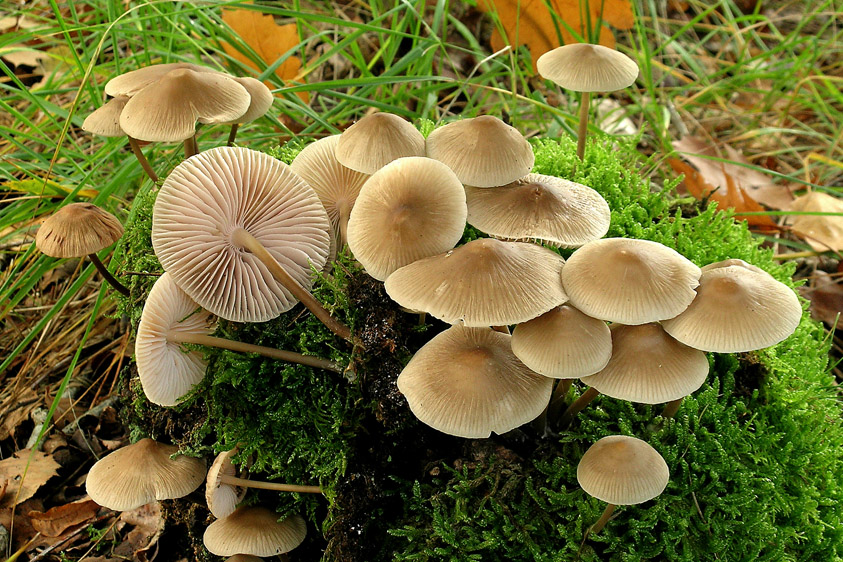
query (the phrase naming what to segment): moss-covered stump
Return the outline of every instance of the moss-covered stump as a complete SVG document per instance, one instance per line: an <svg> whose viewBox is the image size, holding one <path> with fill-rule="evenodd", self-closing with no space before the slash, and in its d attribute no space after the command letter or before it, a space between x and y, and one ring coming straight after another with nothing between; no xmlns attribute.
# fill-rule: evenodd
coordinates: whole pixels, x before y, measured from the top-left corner
<svg viewBox="0 0 843 562"><path fill-rule="evenodd" d="M660 406L636 405L602 396L579 415L569 432L544 438L527 427L485 440L465 440L441 434L414 420L394 381L413 353L445 326L398 311L381 286L345 258L315 285L316 296L351 326L364 345L356 350L335 338L300 306L268 323L251 325L220 323L219 335L315 354L349 366L344 376L219 350L208 351L209 374L179 408L163 409L146 404L135 381L126 380L124 416L140 434L173 441L192 454L209 454L241 445L236 461L251 461L251 472L260 478L324 486L326 497L251 491L246 501L273 505L281 514L299 512L310 521L306 544L290 554L290 560L482 560L486 561L791 560L843 560L843 433L840 397L827 370L828 345L821 327L806 316L794 335L773 348L747 354L709 354L711 372L705 386L684 401L675 419L660 420ZM688 213L651 189L638 170L642 163L633 146L600 139L589 146L584 164L577 162L572 141L535 141L536 172L563 177L594 187L613 208L610 235L648 239L672 247L699 265L737 257L764 269L791 287L792 267L777 265L744 226L712 207ZM602 436L621 433L645 439L665 457L672 476L665 493L644 505L620 507L604 530L583 542L584 531L599 518L605 505L585 494L576 483L576 466L585 450ZM124 270L158 272L149 242L150 213L155 193L147 192L137 199L123 250ZM123 310L136 320L153 277L135 276L131 285L134 301L123 301ZM195 511L180 517L173 503L173 521L202 519ZM288 162L300 147L294 146L277 154ZM466 239L478 235L468 228Z"/></svg>

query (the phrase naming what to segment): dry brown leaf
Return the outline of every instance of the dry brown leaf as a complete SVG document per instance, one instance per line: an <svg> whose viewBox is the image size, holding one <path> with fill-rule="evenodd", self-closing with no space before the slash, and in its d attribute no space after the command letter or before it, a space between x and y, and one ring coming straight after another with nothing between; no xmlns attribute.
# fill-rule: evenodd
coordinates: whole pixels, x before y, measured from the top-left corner
<svg viewBox="0 0 843 562"><path fill-rule="evenodd" d="M30 449L15 452L13 457L0 461L0 477L8 478L10 482L5 494L0 501L0 507L10 507L31 498L49 479L56 475L60 465L56 462L51 455L38 451L34 452L30 461Z"/></svg>
<svg viewBox="0 0 843 562"><path fill-rule="evenodd" d="M823 322L830 327L836 326L841 328L838 318L843 311L843 287L840 283L840 277L835 278L823 271L817 269L814 273L810 287L804 287L800 288L801 295L810 301L810 310L813 318Z"/></svg>
<svg viewBox="0 0 843 562"><path fill-rule="evenodd" d="M94 501L87 497L80 500L63 505L54 507L45 512L33 511L28 513L33 527L47 537L58 537L71 528L87 522L95 517L100 508Z"/></svg>
<svg viewBox="0 0 843 562"><path fill-rule="evenodd" d="M12 537L12 550L14 551L19 549L25 545L37 535L37 531L32 527L30 519L25 514L33 510L43 510L43 501L36 499L31 499L20 504L14 509L10 507L0 508L0 524L8 530L13 526L14 530ZM30 544L29 548L32 548L41 543L36 540L36 543Z"/></svg>
<svg viewBox="0 0 843 562"><path fill-rule="evenodd" d="M843 202L839 199L828 194L820 192L812 192L794 200L788 208L793 211L812 212L841 213L841 216L821 215L793 215L788 217L788 222L796 234L804 238L809 245L816 251L820 252L832 250L837 251L843 250Z"/></svg>
<svg viewBox="0 0 843 562"><path fill-rule="evenodd" d="M26 387L18 395L13 397L15 406L0 415L0 440L4 440L11 436L19 424L28 419L30 414L40 403L39 395L33 389Z"/></svg>
<svg viewBox="0 0 843 562"><path fill-rule="evenodd" d="M158 539L165 526L159 502L153 502L135 509L124 512L120 515L120 522L135 526L126 536L123 542L115 548L114 554L126 556L136 560L147 558L147 552L156 545Z"/></svg>
<svg viewBox="0 0 843 562"><path fill-rule="evenodd" d="M503 35L498 28L493 31L491 42L493 50L497 51L509 44L514 48L520 45L527 45L530 51L534 69L538 57L561 44L577 43L568 26L582 37L587 37L588 33L580 11L580 0L480 0L477 5L480 10L490 13L496 13L503 29ZM592 26L599 18L618 29L630 29L634 22L630 0L583 0L588 6ZM599 44L614 48L615 40L611 31L604 25L600 27ZM555 21L547 6L552 7L554 12L563 21ZM562 37L562 43L557 39L557 27Z"/></svg>

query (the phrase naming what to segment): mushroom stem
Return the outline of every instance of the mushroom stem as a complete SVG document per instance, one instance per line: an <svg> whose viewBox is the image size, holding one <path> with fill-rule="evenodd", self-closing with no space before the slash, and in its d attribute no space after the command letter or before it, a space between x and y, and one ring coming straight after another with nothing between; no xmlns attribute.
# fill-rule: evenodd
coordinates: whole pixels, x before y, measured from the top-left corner
<svg viewBox="0 0 843 562"><path fill-rule="evenodd" d="M340 236L337 246L340 251L347 242L347 230L350 213L352 206L345 200L338 203L338 207L339 219L338 223Z"/></svg>
<svg viewBox="0 0 843 562"><path fill-rule="evenodd" d="M117 291L125 297L129 297L130 293L129 289L117 280L108 270L96 254L91 254L87 255L96 268L106 281L109 284Z"/></svg>
<svg viewBox="0 0 843 562"><path fill-rule="evenodd" d="M587 134L587 129L589 113L590 92L583 92L581 100L581 104L579 112L578 137L577 140L577 155L581 162L584 158L585 142Z"/></svg>
<svg viewBox="0 0 843 562"><path fill-rule="evenodd" d="M227 146L233 146L235 141L239 126L239 123L233 123L231 127L227 142Z"/></svg>
<svg viewBox="0 0 843 562"><path fill-rule="evenodd" d="M599 395L599 391L590 386L584 393L567 408L560 418L558 424L559 428L565 428L569 426L573 420L574 417L592 401L595 397Z"/></svg>
<svg viewBox="0 0 843 562"><path fill-rule="evenodd" d="M585 535L584 540L588 537L589 534L595 534L600 532L604 527L607 522L608 522L616 507L616 505L612 504L608 504L604 511L599 520L595 523L587 530Z"/></svg>
<svg viewBox="0 0 843 562"><path fill-rule="evenodd" d="M338 336L354 344L350 329L341 322L333 318L320 302L316 299L295 280L287 272L256 238L243 228L237 228L231 235L233 242L252 252L270 271L278 282L288 290L294 297L300 301L330 330Z"/></svg>
<svg viewBox="0 0 843 562"><path fill-rule="evenodd" d="M684 397L674 400L667 403L664 408L662 412L662 418L671 418L675 416L679 409L683 401Z"/></svg>
<svg viewBox="0 0 843 562"><path fill-rule="evenodd" d="M558 419L562 407L573 382L573 379L560 379L553 392L547 410L547 414L550 419Z"/></svg>
<svg viewBox="0 0 843 562"><path fill-rule="evenodd" d="M222 475L220 478L221 483L236 486L253 488L280 491L306 493L323 493L320 486L297 485L289 484L254 481L229 475Z"/></svg>
<svg viewBox="0 0 843 562"><path fill-rule="evenodd" d="M321 358L278 349L225 339L204 334L191 333L174 330L167 333L167 340L172 342L194 344L224 349L237 352L254 353L264 356L285 361L314 367L339 373L343 371L341 366L333 362Z"/></svg>
<svg viewBox="0 0 843 562"><path fill-rule="evenodd" d="M152 168L141 149L137 139L130 136L128 138L131 149L138 161L149 178L156 184L159 180L158 176Z"/></svg>
<svg viewBox="0 0 843 562"><path fill-rule="evenodd" d="M194 135L184 140L184 151L185 159L190 158L198 153L198 147L196 139L195 132Z"/></svg>

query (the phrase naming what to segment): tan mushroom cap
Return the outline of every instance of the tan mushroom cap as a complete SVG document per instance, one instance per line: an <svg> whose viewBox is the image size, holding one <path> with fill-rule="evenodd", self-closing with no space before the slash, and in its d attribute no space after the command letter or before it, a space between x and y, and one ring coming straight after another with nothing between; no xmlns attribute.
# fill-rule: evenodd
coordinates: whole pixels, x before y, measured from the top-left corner
<svg viewBox="0 0 843 562"><path fill-rule="evenodd" d="M583 383L610 397L638 403L652 404L665 403L690 395L704 383L709 371L709 364L704 352L689 347L677 341L664 331L661 325L655 323L633 326L615 324L611 326L612 344L612 356L606 367L598 373L581 379Z"/></svg>
<svg viewBox="0 0 843 562"><path fill-rule="evenodd" d="M669 469L664 459L652 446L637 438L619 435L603 437L592 445L584 454L577 467L577 480L586 493L602 501L615 505L630 505L642 503L654 498L661 494L669 481Z"/></svg>
<svg viewBox="0 0 843 562"><path fill-rule="evenodd" d="M238 554L229 558L224 562L262 562L263 560L262 558L255 556L242 554Z"/></svg>
<svg viewBox="0 0 843 562"><path fill-rule="evenodd" d="M318 270L326 263L330 242L330 224L326 213L314 191L286 165L266 154L240 147L219 147L201 153L179 164L166 179L156 199L153 216L152 241L155 252L164 268L191 298L217 316L240 322L261 322L271 319L288 310L297 302L256 256L237 243L237 236L247 232L254 236L294 279L307 290L311 285L311 264Z"/></svg>
<svg viewBox="0 0 843 562"><path fill-rule="evenodd" d="M122 237L124 230L122 225L115 216L89 202L67 204L44 221L36 234L36 246L40 251L49 256L59 258L74 258L96 253L110 246Z"/></svg>
<svg viewBox="0 0 843 562"><path fill-rule="evenodd" d="M159 443L149 439L142 439L136 443L117 450L104 457L92 466L87 476L86 485L87 493L98 505L119 511L131 510L156 500L180 498L196 490L205 479L205 463L200 459L186 456L170 457L179 452L176 446Z"/></svg>
<svg viewBox="0 0 843 562"><path fill-rule="evenodd" d="M173 406L198 383L205 377L206 364L200 352L187 351L178 343L169 340L168 336L171 332L210 334L211 316L178 287L169 273L164 273L154 284L147 298L138 328L135 346L135 358L139 376L144 393L150 402L163 406Z"/></svg>
<svg viewBox="0 0 843 562"><path fill-rule="evenodd" d="M510 347L511 336L497 332L489 328L470 328L454 326L437 335L416 353L398 377L397 386L405 396L414 415L424 423L444 433L467 438L487 438L493 432L501 434L537 418L549 402L553 380L534 373L516 358Z"/></svg>
<svg viewBox="0 0 843 562"><path fill-rule="evenodd" d="M486 233L499 238L540 240L556 246L577 247L606 235L610 225L611 213L607 202L599 193L587 186L556 177L537 174L529 174L502 187L480 188L465 186L468 211L467 223Z"/></svg>
<svg viewBox="0 0 843 562"><path fill-rule="evenodd" d="M601 45L582 43L561 46L541 55L537 61L537 69L540 75L566 89L581 92L606 92L618 90L628 87L634 83L639 73L638 65L631 58L616 50Z"/></svg>
<svg viewBox="0 0 843 562"><path fill-rule="evenodd" d="M518 130L494 116L486 115L450 123L436 129L427 137L426 144L427 155L446 164L454 171L461 182L467 185L479 187L489 187L506 185L530 173L534 163L534 154L528 142Z"/></svg>
<svg viewBox="0 0 843 562"><path fill-rule="evenodd" d="M423 136L411 123L396 115L382 112L368 115L364 117L343 132L336 147L336 159L345 166L360 173L372 174L396 159L404 157L425 157L425 141Z"/></svg>
<svg viewBox="0 0 843 562"><path fill-rule="evenodd" d="M441 163L424 157L409 157L395 160L374 173L363 185L351 211L348 226L348 245L354 255L373 278L383 281L396 269L421 259L444 252L454 247L464 232L467 210L463 186L451 170Z"/></svg>
<svg viewBox="0 0 843 562"><path fill-rule="evenodd" d="M587 316L569 304L562 304L534 319L516 326L512 335L512 349L515 355L531 369L547 377L563 379L573 379L594 374L606 366L612 356L612 340L609 328L605 322Z"/></svg>
<svg viewBox="0 0 843 562"><path fill-rule="evenodd" d="M214 69L190 63L178 62L177 63L155 64L124 73L109 80L105 86L105 93L111 97L124 96L133 96L146 87L162 78L167 74L175 70L186 69L198 72L218 73Z"/></svg>
<svg viewBox="0 0 843 562"><path fill-rule="evenodd" d="M435 317L452 324L462 323L466 326L492 326L516 324L532 319L567 301L559 276L565 261L555 252L531 243L504 242L493 239L477 239L444 254L417 261L397 270L386 279L385 288L391 298L406 308L427 312Z"/></svg>
<svg viewBox="0 0 843 562"><path fill-rule="evenodd" d="M242 115L233 120L219 122L222 124L239 124L248 123L264 115L272 105L274 98L269 88L261 81L251 77L240 77L230 76L230 78L245 88L250 97L250 103L246 112Z"/></svg>
<svg viewBox="0 0 843 562"><path fill-rule="evenodd" d="M192 136L195 132L196 122L207 123L228 123L237 122L250 109L251 97L245 88L229 76L214 72L199 72L189 69L178 69L171 71L133 95L121 112L119 125L127 135L140 140L156 142L180 142Z"/></svg>
<svg viewBox="0 0 843 562"><path fill-rule="evenodd" d="M701 269L674 250L656 242L644 240L620 238L608 238L587 243L572 254L562 272L562 282L573 306L590 316L603 320L631 325L647 323L675 317L687 308L696 295L695 289L699 283Z"/></svg>
<svg viewBox="0 0 843 562"><path fill-rule="evenodd" d="M204 546L213 554L220 556L229 556L240 554L267 557L289 552L303 542L306 535L306 525L302 517L293 514L279 523L277 514L265 508L244 506L238 508L229 516L215 521L208 526L203 537Z"/></svg>
<svg viewBox="0 0 843 562"><path fill-rule="evenodd" d="M789 287L773 278L770 274L741 260L730 259L703 267L697 296L686 311L672 319L663 321L664 329L675 338L688 346L705 351L728 353L751 351L775 345L791 335L801 321L802 309L797 296Z"/></svg>
<svg viewBox="0 0 843 562"><path fill-rule="evenodd" d="M121 95L110 100L87 116L82 125L82 129L93 134L108 137L120 137L126 134L119 125L120 114L130 97Z"/></svg>
<svg viewBox="0 0 843 562"><path fill-rule="evenodd" d="M231 461L231 457L237 453L237 448L221 453L216 457L209 470L206 479L205 496L208 508L214 516L220 519L231 515L235 510L237 506L243 499L246 493L246 488L222 483L222 475L236 476L236 469Z"/></svg>

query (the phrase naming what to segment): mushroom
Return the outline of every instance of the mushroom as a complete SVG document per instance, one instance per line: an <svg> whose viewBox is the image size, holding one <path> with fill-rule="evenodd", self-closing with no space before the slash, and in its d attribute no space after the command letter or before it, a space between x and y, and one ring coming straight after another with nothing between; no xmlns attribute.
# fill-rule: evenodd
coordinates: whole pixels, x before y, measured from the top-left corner
<svg viewBox="0 0 843 562"><path fill-rule="evenodd" d="M117 280L108 270L96 253L110 246L123 236L123 227L115 216L90 203L83 202L67 204L44 221L36 235L36 247L43 253L49 256L59 258L79 258L87 256L107 282L116 290L126 298L130 295L129 289Z"/></svg>
<svg viewBox="0 0 843 562"><path fill-rule="evenodd" d="M274 99L270 90L262 81L249 77L230 77L236 82L245 88L250 97L250 103L246 112L241 116L229 121L224 121L220 124L229 124L231 127L227 143L228 146L232 146L236 138L237 131L240 124L248 123L264 115L268 111L272 104Z"/></svg>
<svg viewBox="0 0 843 562"><path fill-rule="evenodd" d="M425 140L421 133L411 124L399 116L383 112L377 112L364 117L343 131L336 146L336 158L343 166L364 174L372 174L396 159L404 157L425 157Z"/></svg>
<svg viewBox="0 0 843 562"><path fill-rule="evenodd" d="M303 542L306 535L306 526L304 521L299 515L292 515L279 522L277 514L263 507L256 506L248 507L238 507L229 517L218 519L209 525L203 536L203 543L211 553L220 556L231 556L237 554L245 554L262 557L274 556L290 551Z"/></svg>

